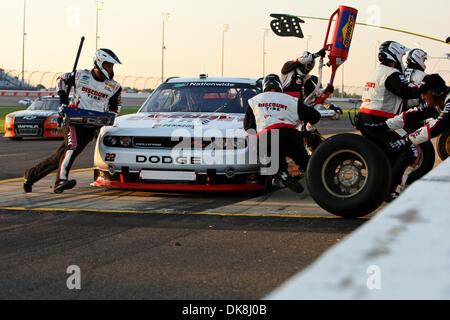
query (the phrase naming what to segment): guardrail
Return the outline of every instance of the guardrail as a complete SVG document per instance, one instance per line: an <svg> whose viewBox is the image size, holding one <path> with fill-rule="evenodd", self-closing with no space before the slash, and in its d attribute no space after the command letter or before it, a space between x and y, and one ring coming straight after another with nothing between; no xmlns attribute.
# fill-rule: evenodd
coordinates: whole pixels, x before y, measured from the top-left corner
<svg viewBox="0 0 450 320"><path fill-rule="evenodd" d="M0 96L11 97L37 97L55 95L57 94L56 91L41 91L21 90L0 90ZM124 92L123 94L122 92L122 97L129 98L146 98L151 94L147 92L139 93L128 93Z"/></svg>
<svg viewBox="0 0 450 320"><path fill-rule="evenodd" d="M39 91L19 90L1 90L0 92L0 96L7 96L14 97L12 96L23 97L36 97L54 95L57 93L54 91Z"/></svg>
<svg viewBox="0 0 450 320"><path fill-rule="evenodd" d="M421 179L410 186L401 196L379 212L373 218L332 248L327 251L313 264L289 280L266 298L271 300L376 299L450 299L450 212L447 200L450 196L450 159L447 159Z"/></svg>

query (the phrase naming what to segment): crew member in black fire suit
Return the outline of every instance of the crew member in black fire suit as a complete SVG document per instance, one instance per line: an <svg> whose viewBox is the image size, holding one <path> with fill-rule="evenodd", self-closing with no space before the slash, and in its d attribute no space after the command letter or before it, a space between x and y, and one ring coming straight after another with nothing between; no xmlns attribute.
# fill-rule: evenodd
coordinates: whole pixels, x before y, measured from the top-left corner
<svg viewBox="0 0 450 320"><path fill-rule="evenodd" d="M98 49L94 58L94 68L91 70L77 70L71 73L67 73L61 76L57 80L57 87L61 105L75 108L91 110L102 112L110 111L118 114L120 110L121 98L121 87L119 83L113 80L114 75L113 68L114 64L121 64L119 59L110 49ZM69 180L68 177L70 169L75 159L95 136L99 127L94 127L76 126L69 123L63 123L64 143L57 149L55 153L32 168L25 171L23 188L25 192L32 192L32 185L58 168L55 185L53 189L55 193L61 193L65 190L73 188L76 184L76 180ZM72 86L74 90L73 98L69 106L69 98L66 92L66 86Z"/></svg>

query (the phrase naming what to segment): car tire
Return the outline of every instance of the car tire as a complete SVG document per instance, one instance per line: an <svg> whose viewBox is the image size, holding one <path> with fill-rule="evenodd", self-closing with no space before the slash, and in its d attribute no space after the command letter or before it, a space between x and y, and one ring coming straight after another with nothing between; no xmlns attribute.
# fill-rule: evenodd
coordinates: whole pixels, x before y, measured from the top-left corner
<svg viewBox="0 0 450 320"><path fill-rule="evenodd" d="M18 141L23 139L23 137L9 137L9 139L14 141Z"/></svg>
<svg viewBox="0 0 450 320"><path fill-rule="evenodd" d="M387 197L391 186L392 172L389 161L381 149L371 141L359 135L353 134L338 134L324 141L314 152L309 162L307 170L307 185L311 196L322 208L333 214L347 218L352 218L364 216L377 209Z"/></svg>
<svg viewBox="0 0 450 320"><path fill-rule="evenodd" d="M436 145L437 152L441 160L444 160L449 156L450 152L450 130L448 130L444 132L437 138Z"/></svg>
<svg viewBox="0 0 450 320"><path fill-rule="evenodd" d="M431 141L424 142L418 146L422 149L422 153L417 167L409 176L406 184L408 185L413 183L421 178L433 169L435 161L435 152L434 147Z"/></svg>
<svg viewBox="0 0 450 320"><path fill-rule="evenodd" d="M339 120L340 118L340 113L339 112L335 112L335 117L334 118L335 120Z"/></svg>

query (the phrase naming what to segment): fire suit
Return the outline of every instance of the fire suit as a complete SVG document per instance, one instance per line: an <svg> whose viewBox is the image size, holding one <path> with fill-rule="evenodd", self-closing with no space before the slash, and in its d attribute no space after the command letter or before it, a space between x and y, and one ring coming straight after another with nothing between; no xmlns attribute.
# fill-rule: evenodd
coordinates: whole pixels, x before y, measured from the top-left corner
<svg viewBox="0 0 450 320"><path fill-rule="evenodd" d="M61 104L67 104L71 107L103 112L110 111L119 113L121 101L121 87L119 83L113 80L105 80L103 81L95 76L94 70L78 70L71 73L67 73L57 78L57 86ZM64 136L64 143L50 156L32 168L25 171L25 182L31 185L35 183L53 171L58 169L56 181L68 180L68 175L73 163L76 158L96 135L98 127L76 126L68 124L64 124L63 130ZM69 104L69 98L65 90L68 85L74 88L74 93L72 99Z"/></svg>
<svg viewBox="0 0 450 320"><path fill-rule="evenodd" d="M415 168L421 155L421 148L412 144L407 152L399 152L388 147L390 143L399 139L408 133L403 129L392 131L381 130L377 125L385 121L398 115L401 111L404 99L414 99L420 97L420 89L416 86L411 86L403 74L398 71L398 69L382 64L380 64L373 73L370 80L366 83L363 94L363 100L358 115L358 128L364 136L375 142L387 155L390 160L393 167L393 182L391 188L391 193L400 193L404 187L409 175Z"/></svg>
<svg viewBox="0 0 450 320"><path fill-rule="evenodd" d="M255 129L259 139L265 134L269 145L271 140L270 137L272 131L277 129L279 133L279 171L285 171L289 165L284 160L286 156L291 158L299 166L301 170L306 170L309 157L305 149L301 133L296 129L302 121L312 124L316 124L320 119L320 113L315 109L304 105L301 100L286 94L277 92L264 92L254 97L248 101L249 105L244 120L244 130ZM270 150L270 144L268 149Z"/></svg>

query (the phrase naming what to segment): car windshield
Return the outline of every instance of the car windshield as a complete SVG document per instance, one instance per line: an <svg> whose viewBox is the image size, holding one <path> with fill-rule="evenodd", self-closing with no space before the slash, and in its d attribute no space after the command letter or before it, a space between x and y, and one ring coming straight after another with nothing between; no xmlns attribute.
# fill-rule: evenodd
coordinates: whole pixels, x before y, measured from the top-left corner
<svg viewBox="0 0 450 320"><path fill-rule="evenodd" d="M46 110L57 111L60 104L58 99L37 99L31 104L27 110L33 111L34 110Z"/></svg>
<svg viewBox="0 0 450 320"><path fill-rule="evenodd" d="M213 112L236 113L245 113L248 104L248 100L260 92L260 88L256 84L252 84L228 82L182 82L178 83L166 83L161 85L151 96L140 109L139 112Z"/></svg>

